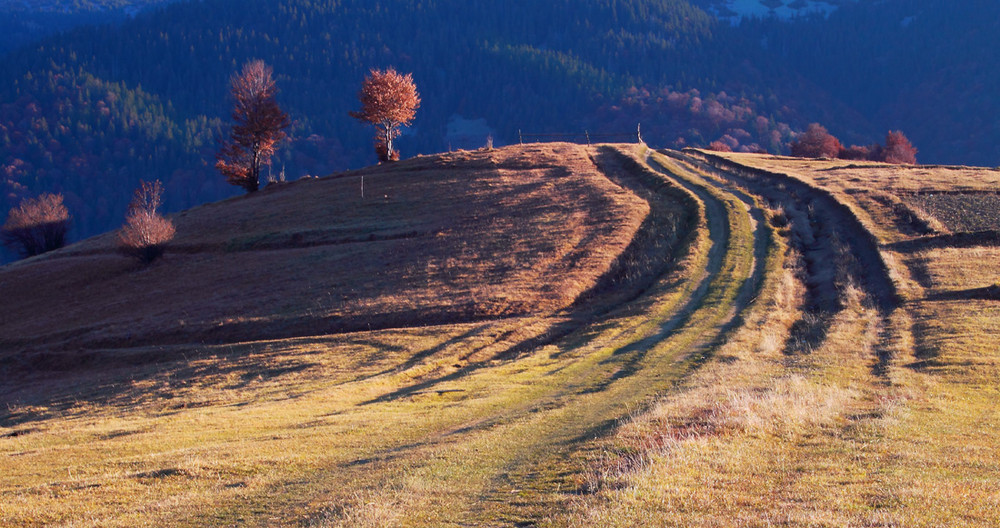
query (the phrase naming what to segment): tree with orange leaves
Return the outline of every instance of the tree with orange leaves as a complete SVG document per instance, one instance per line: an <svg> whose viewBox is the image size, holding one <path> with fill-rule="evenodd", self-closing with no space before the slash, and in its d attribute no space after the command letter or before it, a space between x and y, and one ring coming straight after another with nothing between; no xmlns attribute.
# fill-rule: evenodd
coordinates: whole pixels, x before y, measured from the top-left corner
<svg viewBox="0 0 1000 528"><path fill-rule="evenodd" d="M888 131L886 139L886 145L881 154L882 160L888 163L897 164L917 164L916 158L917 150L911 143L907 137L900 131Z"/></svg>
<svg viewBox="0 0 1000 528"><path fill-rule="evenodd" d="M34 199L24 199L18 207L10 210L7 220L0 229L0 240L24 257L29 257L63 247L71 218L67 209L63 203L63 195L46 193Z"/></svg>
<svg viewBox="0 0 1000 528"><path fill-rule="evenodd" d="M260 170L262 165L268 165L277 145L286 135L284 131L290 124L289 116L280 109L275 99L277 88L272 76L272 69L260 60L253 60L246 63L240 73L231 78L231 92L234 102L232 117L234 123L231 130L230 137L217 154L216 168L226 177L229 183L242 187L250 193L258 190L260 182Z"/></svg>
<svg viewBox="0 0 1000 528"><path fill-rule="evenodd" d="M372 69L364 81L358 96L363 108L357 112L350 112L351 116L376 128L376 150L380 161L398 160L398 153L394 152L393 142L399 135L400 127L409 125L412 121L421 101L411 74L402 75L391 67L385 70Z"/></svg>
<svg viewBox="0 0 1000 528"><path fill-rule="evenodd" d="M828 133L827 129L817 123L813 123L808 126L807 131L800 135L797 141L792 143L791 148L791 154L798 157L821 158L821 157L832 158L836 158L839 154L843 147L838 139L832 135Z"/></svg>

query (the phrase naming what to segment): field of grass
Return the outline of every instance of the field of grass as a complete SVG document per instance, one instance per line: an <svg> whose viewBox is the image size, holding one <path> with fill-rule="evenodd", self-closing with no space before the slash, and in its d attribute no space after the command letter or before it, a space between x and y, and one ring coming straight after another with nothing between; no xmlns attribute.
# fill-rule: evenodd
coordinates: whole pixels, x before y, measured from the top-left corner
<svg viewBox="0 0 1000 528"><path fill-rule="evenodd" d="M995 289L998 279L996 238L984 233L966 236L958 228L991 216L991 211L966 210L967 217L935 217L913 200L916 190L923 195L987 194L998 189L1000 171L962 167L903 167L884 165L857 167L838 161L809 162L785 158L731 154L724 157L741 165L770 172L772 178L787 178L824 191L849 208L866 230L873 234L886 268L902 300L878 333L847 332L850 350L865 351L867 341L890 349L885 376L871 384L851 383L853 391L863 388L874 409L865 415L865 425L839 433L827 441L808 440L813 450L808 459L824 460L823 454L840 452L836 445L862 431L863 444L845 452L848 458L809 474L812 479L847 473L865 477L859 485L846 478L840 485L820 488L828 493L805 503L813 518L803 517L791 524L886 526L994 526L1000 524L1000 476L996 462L1000 448L995 435L1000 418L993 403L1000 388L997 379L1000 304ZM850 361L839 361L827 376L841 377L850 370ZM818 515L829 507L815 507L833 502L840 517ZM876 492L865 504L866 486ZM901 224L922 229L901 229ZM860 504L844 503L846 497Z"/></svg>
<svg viewBox="0 0 1000 528"><path fill-rule="evenodd" d="M175 218L178 235L162 263L141 270L115 252L113 234L97 237L32 262L18 263L0 270L6 302L17 307L19 317L0 320L0 348L60 348L70 350L192 343L222 343L549 313L565 308L597 285L632 239L648 212L648 205L601 174L584 150L566 147L459 154L401 162L392 168L356 172L331 178L304 180L184 212ZM366 197L360 197L363 177Z"/></svg>
<svg viewBox="0 0 1000 528"><path fill-rule="evenodd" d="M1000 524L1000 449L995 441L1000 293L999 248L989 226L969 234L959 208L929 205L929 196L987 196L1000 182L1000 172L972 168L906 167L692 151L651 152L640 146L549 144L425 157L322 179L300 181L177 215L178 239L163 261L139 270L114 253L111 236L98 237L52 254L0 268L4 318L0 327L0 525L31 526L772 526L994 526Z"/></svg>
<svg viewBox="0 0 1000 528"><path fill-rule="evenodd" d="M359 201L360 173L300 183L192 211L178 217L178 243L164 260L145 270L131 269L103 237L3 269L5 298L24 303L16 318L6 319L5 369L0 518L6 524L180 525L293 522L354 525L374 505L412 524L440 525L444 520L532 514L486 509L491 497L509 498L509 479L528 478L532 467L560 454L557 447L602 430L684 370L685 356L674 348L658 347L656 353L637 345L673 318L696 312L692 292L708 283L709 233L693 228L703 221L694 197L640 167L629 151L556 145L413 160L364 173L367 191L377 195L374 204ZM377 322L391 306L424 295L452 310L446 323L422 312L409 324L377 330L331 332L329 309L342 309L336 300L283 310L272 302L301 302L304 292L327 287L331 274L351 295L368 297L357 311ZM274 259L275 280L227 280L232 262L257 261ZM412 274L391 284L377 267L389 258L412 262ZM233 236L255 235L265 229L278 233L267 246L230 248ZM77 280L95 290L45 309L37 289L54 301ZM212 317L223 312L246 317L249 302L260 304L256 329ZM493 301L477 293L488 287L527 308L495 313ZM416 236L379 236L410 214ZM280 330L314 328L317 334L261 339L276 327ZM217 333L168 323L182 311L193 325L223 327ZM144 297L131 289L162 294L160 303L128 304ZM345 270L334 255L366 254ZM430 270L422 250L431 252L447 271ZM74 332L46 332L37 317L58 328L80 326ZM186 270L197 279L219 278L215 284L171 277ZM295 236L302 230L326 243L308 244ZM283 220L279 212L286 208L308 220ZM573 485L569 470L552 476ZM550 500L541 492L528 508ZM451 307L476 307L472 314ZM364 499L384 495L386 503Z"/></svg>

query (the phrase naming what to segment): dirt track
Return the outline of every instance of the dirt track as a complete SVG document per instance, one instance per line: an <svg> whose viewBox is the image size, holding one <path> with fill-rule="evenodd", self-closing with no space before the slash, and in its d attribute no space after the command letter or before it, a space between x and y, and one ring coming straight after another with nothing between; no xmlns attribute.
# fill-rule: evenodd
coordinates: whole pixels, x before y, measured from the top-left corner
<svg viewBox="0 0 1000 528"><path fill-rule="evenodd" d="M670 155L711 170L734 184L766 199L772 207L781 207L791 222L791 228L805 260L814 304L819 310L834 310L838 308L838 289L843 287L846 280L857 280L880 309L891 311L898 303L898 296L878 249L877 242L844 205L825 192L783 175L737 165L723 158L699 151L681 153L670 151Z"/></svg>
<svg viewBox="0 0 1000 528"><path fill-rule="evenodd" d="M788 220L791 244L801 253L805 275L804 281L808 288L810 317L803 318L796 326L786 348L788 353L805 352L821 344L833 315L842 308L841 297L846 286L859 285L880 314L880 326L887 334L892 326L891 317L900 304L898 292L890 277L874 236L861 224L848 208L826 192L784 175L738 165L718 156L701 151L669 152L668 155L710 171L739 190L743 189L766 200L771 208L780 208ZM886 376L894 345L887 336L875 344L872 371L879 376Z"/></svg>

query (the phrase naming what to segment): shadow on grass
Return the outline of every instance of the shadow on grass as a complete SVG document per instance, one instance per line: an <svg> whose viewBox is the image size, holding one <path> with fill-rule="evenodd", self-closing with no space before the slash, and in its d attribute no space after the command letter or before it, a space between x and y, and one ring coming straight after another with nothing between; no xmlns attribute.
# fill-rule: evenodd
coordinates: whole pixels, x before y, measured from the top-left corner
<svg viewBox="0 0 1000 528"><path fill-rule="evenodd" d="M895 251L906 253L916 252L921 250L937 248L965 248L1000 245L1000 231L990 230L954 233L919 237L909 240L887 244L886 247Z"/></svg>
<svg viewBox="0 0 1000 528"><path fill-rule="evenodd" d="M650 204L650 213L643 221L630 243L614 262L610 270L600 277L593 288L581 294L571 307L566 320L554 324L542 334L514 344L496 355L495 359L508 360L568 337L616 309L638 299L673 268L673 255L680 241L677 233L687 233L697 221L691 213L683 217L684 225L675 225L679 219L674 210L683 195L665 184L659 177L631 158L608 147L602 147L592 159L595 166L610 180L641 197ZM688 314L683 318L665 324L656 335L635 343L616 353L632 356L605 384L611 383L636 372L644 354L650 347L683 322ZM364 403L365 405L395 400L426 392L433 392L433 386L467 376L482 366L477 364L468 366L464 369L396 390ZM702 299L698 298L688 301L689 311L693 311ZM721 252L725 249L721 244L714 244L712 251ZM411 366L434 352L430 352L414 359ZM554 355L558 357L565 353L570 347L561 347L563 351ZM716 262L714 266L717 272L722 262ZM666 192L670 196L657 196ZM598 386L592 390L604 390Z"/></svg>
<svg viewBox="0 0 1000 528"><path fill-rule="evenodd" d="M158 347L154 349L105 351L81 360L76 371L9 372L0 378L0 384L4 389L0 396L0 427L14 427L72 413L77 409L93 406L132 406L140 402L156 401L165 403L170 409L209 404L214 402L187 402L167 403L177 397L178 392L197 387L208 378L222 380L235 377L238 382L220 388L239 389L309 370L320 365L301 357L285 358L278 363L263 364L259 357L261 347L254 345L206 349L199 353L196 348ZM198 360L217 359L206 365Z"/></svg>
<svg viewBox="0 0 1000 528"><path fill-rule="evenodd" d="M949 301L972 300L1000 300L1000 285L992 285L985 287L937 292L926 295L925 299L929 301Z"/></svg>

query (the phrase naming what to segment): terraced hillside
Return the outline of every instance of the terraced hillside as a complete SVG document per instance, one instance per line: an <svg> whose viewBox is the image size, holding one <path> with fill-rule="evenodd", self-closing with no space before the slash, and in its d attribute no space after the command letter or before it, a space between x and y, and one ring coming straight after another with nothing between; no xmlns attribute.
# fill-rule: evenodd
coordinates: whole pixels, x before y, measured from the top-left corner
<svg viewBox="0 0 1000 528"><path fill-rule="evenodd" d="M178 215L178 241L162 262L139 270L114 253L110 235L0 269L4 317L0 325L0 524L98 526L170 525L437 526L846 526L996 525L998 513L995 423L996 268L986 265L999 238L987 229L967 234L946 205L967 202L934 198L943 190L987 199L998 172L971 169L871 166L695 151L653 153L640 146L551 144L441 155L279 187Z"/></svg>

